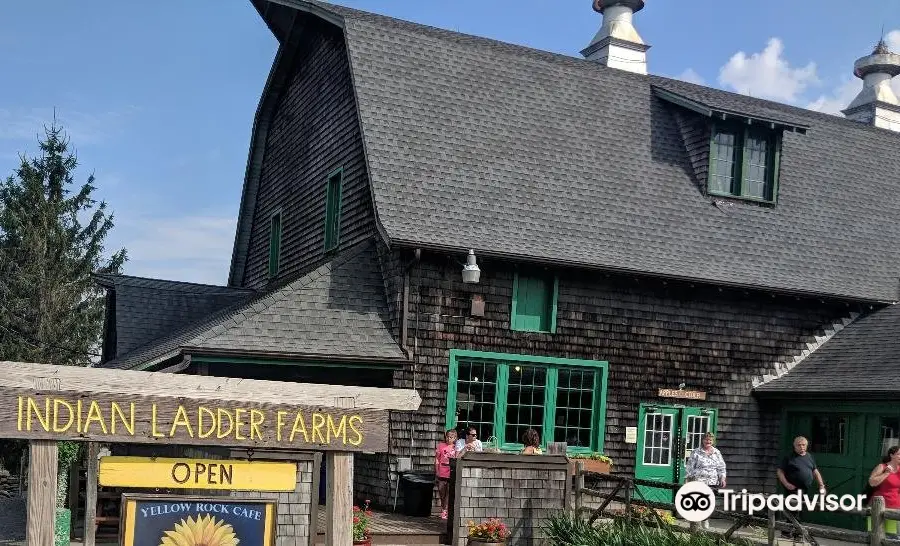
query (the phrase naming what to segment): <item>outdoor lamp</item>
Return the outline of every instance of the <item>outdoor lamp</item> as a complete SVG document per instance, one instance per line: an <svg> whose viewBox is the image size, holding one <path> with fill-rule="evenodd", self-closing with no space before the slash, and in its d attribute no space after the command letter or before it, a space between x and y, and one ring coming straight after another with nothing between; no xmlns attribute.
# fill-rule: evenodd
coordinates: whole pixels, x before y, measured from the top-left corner
<svg viewBox="0 0 900 546"><path fill-rule="evenodd" d="M473 250L470 249L467 258L466 264L462 271L462 279L464 283L471 284L478 283L480 278L481 271L476 263L476 258Z"/></svg>

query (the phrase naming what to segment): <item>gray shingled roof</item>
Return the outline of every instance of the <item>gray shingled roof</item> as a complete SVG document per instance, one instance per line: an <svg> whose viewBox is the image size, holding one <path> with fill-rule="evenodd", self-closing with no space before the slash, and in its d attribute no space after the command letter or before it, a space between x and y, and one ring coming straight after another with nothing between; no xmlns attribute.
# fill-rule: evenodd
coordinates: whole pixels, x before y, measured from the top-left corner
<svg viewBox="0 0 900 546"><path fill-rule="evenodd" d="M896 380L900 369L900 304L894 304L856 321L837 333L819 348L785 374L778 378L755 388L753 392L763 396L788 396L801 393L805 396L816 395L835 395L841 397L850 395L893 396L900 394L900 383Z"/></svg>
<svg viewBox="0 0 900 546"><path fill-rule="evenodd" d="M146 343L235 303L246 300L255 292L229 287L153 279L123 275L98 274L94 276L100 285L114 290L115 305L116 355L122 355Z"/></svg>
<svg viewBox="0 0 900 546"><path fill-rule="evenodd" d="M348 46L377 217L391 243L494 255L783 291L882 301L897 300L900 271L900 191L900 135L836 117L673 80L610 69L590 61L474 37L319 2L294 0L294 5L342 23ZM680 108L653 95L652 85L680 93L717 108L809 126L807 134L785 133L777 207L739 204L721 208L700 192L672 111ZM284 26L272 8L267 22L277 37ZM241 230L253 220L250 210L242 213Z"/></svg>
<svg viewBox="0 0 900 546"><path fill-rule="evenodd" d="M235 305L143 346L104 365L119 368L139 368L165 361L182 353L194 354L228 352L298 360L346 358L389 363L406 361L405 357L386 325L389 317L383 281L372 241L347 251L325 264L288 284L246 302Z"/></svg>

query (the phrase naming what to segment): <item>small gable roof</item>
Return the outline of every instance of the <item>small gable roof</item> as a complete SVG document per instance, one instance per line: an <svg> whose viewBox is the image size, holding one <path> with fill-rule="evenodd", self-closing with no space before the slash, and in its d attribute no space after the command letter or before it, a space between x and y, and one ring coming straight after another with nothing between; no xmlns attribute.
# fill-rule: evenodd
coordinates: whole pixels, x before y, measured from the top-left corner
<svg viewBox="0 0 900 546"><path fill-rule="evenodd" d="M785 397L801 394L805 397L817 396L833 396L840 397L853 396L888 397L895 398L900 392L898 373L900 369L900 304L893 304L856 321L837 333L829 340L782 376L753 389L758 396Z"/></svg>
<svg viewBox="0 0 900 546"><path fill-rule="evenodd" d="M154 279L123 275L94 274L96 282L109 290L114 303L111 314L114 322L115 354L123 355L146 343L216 311L238 302L247 300L254 292L250 290L185 282Z"/></svg>
<svg viewBox="0 0 900 546"><path fill-rule="evenodd" d="M181 354L229 354L289 360L335 360L399 364L407 360L387 327L389 317L386 296L373 242L369 241L347 251L299 278L280 287L229 307L195 322L105 364L106 367L141 369L164 362Z"/></svg>
<svg viewBox="0 0 900 546"><path fill-rule="evenodd" d="M377 220L388 243L477 254L819 296L890 302L897 300L900 269L900 222L895 221L900 205L900 135L833 116L673 80L607 68L590 61L443 30L321 2L302 0L252 0L275 36L284 41L292 8L342 27L348 49ZM673 112L682 108L660 97L655 89L685 97L716 112L735 112L801 129L784 134L777 205L772 207L741 203L725 208L701 192ZM239 221L239 235L252 224L252 207L247 199ZM244 247L236 243L234 267L242 267ZM244 196L255 195L255 178L248 176Z"/></svg>

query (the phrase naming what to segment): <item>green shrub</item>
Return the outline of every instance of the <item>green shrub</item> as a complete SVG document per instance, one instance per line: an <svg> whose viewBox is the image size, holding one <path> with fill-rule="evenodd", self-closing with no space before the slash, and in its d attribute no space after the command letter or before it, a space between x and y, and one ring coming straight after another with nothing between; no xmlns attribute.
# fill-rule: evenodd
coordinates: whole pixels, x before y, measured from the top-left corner
<svg viewBox="0 0 900 546"><path fill-rule="evenodd" d="M616 517L609 521L592 525L582 518L570 513L565 513L550 518L544 528L546 534L552 546L693 546L746 545L748 541L738 540L725 541L719 537L697 534L691 534L685 529L667 525L663 527L643 524L639 520Z"/></svg>

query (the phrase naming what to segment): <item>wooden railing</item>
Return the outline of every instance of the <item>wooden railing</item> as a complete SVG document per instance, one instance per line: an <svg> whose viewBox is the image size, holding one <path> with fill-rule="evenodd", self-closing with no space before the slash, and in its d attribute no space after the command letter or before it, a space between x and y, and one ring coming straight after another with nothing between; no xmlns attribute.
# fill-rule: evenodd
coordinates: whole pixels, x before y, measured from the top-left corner
<svg viewBox="0 0 900 546"><path fill-rule="evenodd" d="M780 511L781 515L789 521L777 521L776 516L779 512L766 508L767 517L752 516L743 512L714 510L711 518L733 522L725 532L702 530L695 524L691 524L691 533L705 534L752 544L777 544L777 531L797 532L807 544L818 545L816 538L829 539L858 544L867 544L871 546L900 546L900 540L886 539L883 523L888 520L900 521L900 509L885 509L883 497L873 497L871 505L860 510L844 511L840 513L872 517L872 531L866 532L801 524L789 511ZM574 500L576 513L590 513L589 521L592 523L609 511L611 503L615 501L625 505L625 514L634 514L633 505L649 508L660 526L666 525L655 509L676 513L674 504L647 500L637 486L642 486L677 491L682 485L606 474L584 472L583 462L576 462ZM748 525L767 528L767 541L750 537L736 537L734 533ZM588 474L594 480L615 484L609 494L585 486L585 479ZM593 508L585 506L585 497L601 498L600 506Z"/></svg>

